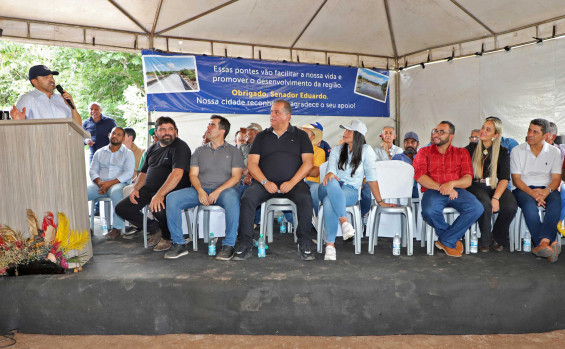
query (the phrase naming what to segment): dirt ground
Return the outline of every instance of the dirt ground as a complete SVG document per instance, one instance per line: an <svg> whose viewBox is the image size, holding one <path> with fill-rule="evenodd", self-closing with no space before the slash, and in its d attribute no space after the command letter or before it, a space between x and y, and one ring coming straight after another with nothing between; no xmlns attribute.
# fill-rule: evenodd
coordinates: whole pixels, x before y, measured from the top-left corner
<svg viewBox="0 0 565 349"><path fill-rule="evenodd" d="M115 336L63 336L24 334L16 333L13 340L5 337L0 339L0 348L8 347L13 348L113 348L242 348L322 348L326 349L341 348L454 348L462 349L469 348L495 348L499 349L510 348L565 348L565 330L531 334L467 335L449 335L443 336L421 335L338 337L279 336L208 335L178 335L144 336L123 335Z"/></svg>

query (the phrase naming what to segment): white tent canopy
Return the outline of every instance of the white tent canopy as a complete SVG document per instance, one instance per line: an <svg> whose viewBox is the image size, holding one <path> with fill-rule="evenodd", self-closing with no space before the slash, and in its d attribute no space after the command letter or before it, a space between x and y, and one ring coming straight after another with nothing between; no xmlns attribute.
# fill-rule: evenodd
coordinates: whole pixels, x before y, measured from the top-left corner
<svg viewBox="0 0 565 349"><path fill-rule="evenodd" d="M391 68L435 60L472 54L482 50L488 51L534 41L533 37L547 38L565 33L565 2L560 0L284 0L61 0L55 3L36 0L19 1L0 0L0 26L4 39L90 48L122 50L158 49L162 51L313 63Z"/></svg>
<svg viewBox="0 0 565 349"><path fill-rule="evenodd" d="M565 40L545 40L565 35L565 1L558 0L229 0L61 0L55 3L36 0L19 1L0 0L0 39L95 49L133 51L153 48L161 51L296 62L388 68L392 70L390 88L391 118L362 118L369 128L368 142L376 146L381 128L396 121L401 133L418 131L423 145L427 143L429 130L442 119L452 120L458 128L455 145L464 145L470 129L480 127L483 118L489 115L501 116L506 126L505 135L522 141L530 119L540 116L556 122L564 121L565 97L562 91L565 51ZM293 119L294 125L321 120L325 127L324 138L334 145L341 132L338 126L352 119L345 117L298 116ZM207 123L208 115L178 115L179 122L191 127L180 136L190 141L191 148L197 145ZM233 130L257 120L267 127L267 115L235 115L231 118ZM544 39L544 43L520 48L515 47ZM427 63L447 60L451 62L433 65ZM457 57L476 56L468 59L458 60Z"/></svg>

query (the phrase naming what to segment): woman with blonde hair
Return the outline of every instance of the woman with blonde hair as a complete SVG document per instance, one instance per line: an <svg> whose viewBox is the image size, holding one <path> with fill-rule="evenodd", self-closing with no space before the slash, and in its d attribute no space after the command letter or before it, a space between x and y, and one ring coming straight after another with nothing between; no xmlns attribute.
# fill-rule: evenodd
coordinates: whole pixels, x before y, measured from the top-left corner
<svg viewBox="0 0 565 349"><path fill-rule="evenodd" d="M469 144L466 148L469 152L472 159L474 176L472 185L467 190L476 196L484 207L484 212L478 221L481 234L479 249L482 252L488 252L490 247L497 251L502 251L504 246L508 246L509 226L517 211L517 203L513 194L507 189L510 178L510 157L508 149L500 145L502 136L502 122L498 117L487 117L481 129L478 142ZM492 222L492 213L499 213L493 227Z"/></svg>

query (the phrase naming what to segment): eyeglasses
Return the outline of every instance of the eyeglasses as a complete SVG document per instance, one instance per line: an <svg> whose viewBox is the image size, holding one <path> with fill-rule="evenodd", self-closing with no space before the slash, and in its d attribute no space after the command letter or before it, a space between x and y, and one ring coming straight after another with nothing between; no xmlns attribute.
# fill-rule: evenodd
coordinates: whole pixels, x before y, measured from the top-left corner
<svg viewBox="0 0 565 349"><path fill-rule="evenodd" d="M470 135L469 140L474 141L478 140L480 138L477 136L471 136Z"/></svg>
<svg viewBox="0 0 565 349"><path fill-rule="evenodd" d="M434 128L431 132L432 135L436 134L436 133L440 135L441 136L446 135L444 134L449 134L449 131L435 129Z"/></svg>

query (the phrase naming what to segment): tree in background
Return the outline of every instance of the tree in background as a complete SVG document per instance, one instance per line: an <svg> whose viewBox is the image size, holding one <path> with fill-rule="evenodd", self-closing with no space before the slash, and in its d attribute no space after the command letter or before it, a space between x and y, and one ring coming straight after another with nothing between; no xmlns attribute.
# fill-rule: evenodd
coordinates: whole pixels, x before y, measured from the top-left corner
<svg viewBox="0 0 565 349"><path fill-rule="evenodd" d="M31 66L39 64L47 65L50 69L59 71L60 75L56 77L56 82L72 94L77 107L84 121L89 115L88 105L91 101L98 101L102 106L104 115L114 118L119 126L126 127L133 127L137 131L139 139L136 143L143 145L146 139L147 129L146 123L147 115L143 77L141 53L114 52L42 45L25 44L6 41L0 41L0 110L10 110L20 95L29 91L33 88L28 79L28 71Z"/></svg>

